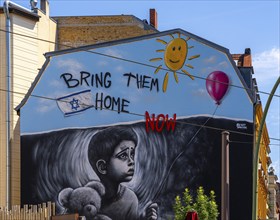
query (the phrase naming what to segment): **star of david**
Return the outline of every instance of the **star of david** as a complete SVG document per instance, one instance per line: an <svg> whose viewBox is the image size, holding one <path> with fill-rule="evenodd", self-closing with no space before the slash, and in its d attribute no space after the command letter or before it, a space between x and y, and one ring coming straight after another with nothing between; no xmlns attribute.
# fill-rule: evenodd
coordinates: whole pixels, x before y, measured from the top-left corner
<svg viewBox="0 0 280 220"><path fill-rule="evenodd" d="M80 108L80 106L78 102L80 101L74 98L72 99L74 100L70 101L70 102L72 110L78 110L76 109Z"/></svg>

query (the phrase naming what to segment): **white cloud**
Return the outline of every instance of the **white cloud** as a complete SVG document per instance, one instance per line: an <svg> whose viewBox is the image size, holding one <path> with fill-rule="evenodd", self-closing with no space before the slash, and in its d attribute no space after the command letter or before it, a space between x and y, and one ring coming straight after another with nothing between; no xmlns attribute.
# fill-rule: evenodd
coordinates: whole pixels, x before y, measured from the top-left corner
<svg viewBox="0 0 280 220"><path fill-rule="evenodd" d="M56 98L61 97L67 95L62 91L57 91L51 94L46 95L46 98L43 98L38 101L38 105L36 111L42 114L49 112L53 110L58 107L56 100Z"/></svg>
<svg viewBox="0 0 280 220"><path fill-rule="evenodd" d="M253 64L255 76L254 74L253 78L254 76L257 80L258 85L259 84L268 85L274 82L278 78L280 74L279 69L280 61L280 52L279 48L272 48L272 49L253 55Z"/></svg>
<svg viewBox="0 0 280 220"><path fill-rule="evenodd" d="M229 67L228 62L224 61L222 63L221 61L218 65L218 67L223 68L228 68Z"/></svg>
<svg viewBox="0 0 280 220"><path fill-rule="evenodd" d="M273 160L271 165L269 166L274 168L274 174L276 174L279 179L280 175L280 161L278 160L274 161Z"/></svg>
<svg viewBox="0 0 280 220"><path fill-rule="evenodd" d="M124 67L120 65L115 68L116 72L123 73L124 71Z"/></svg>
<svg viewBox="0 0 280 220"><path fill-rule="evenodd" d="M203 74L207 74L207 75L211 73L211 72L216 70L218 69L212 66L209 66L205 68L202 68L200 72Z"/></svg>
<svg viewBox="0 0 280 220"><path fill-rule="evenodd" d="M104 51L104 54L115 57L122 58L123 58L123 54L122 56L121 51L114 49L109 49L111 48L107 49Z"/></svg>
<svg viewBox="0 0 280 220"><path fill-rule="evenodd" d="M271 101L273 102L274 101L276 102L271 104L271 106L274 108L270 109L269 110L268 112L271 117L270 118L271 122L270 123L275 126L280 126L279 125L280 117L279 110L280 104L279 99L278 101L276 97L275 100ZM279 129L279 127L278 127L278 131Z"/></svg>
<svg viewBox="0 0 280 220"><path fill-rule="evenodd" d="M216 63L217 59L217 57L216 56L212 56L208 58L203 61L208 64L210 63L214 64L212 63Z"/></svg>
<svg viewBox="0 0 280 220"><path fill-rule="evenodd" d="M38 111L36 112L42 113L46 113L52 110L56 107L57 107L56 102L55 100L44 99L40 99L39 102L39 104L36 110Z"/></svg>
<svg viewBox="0 0 280 220"><path fill-rule="evenodd" d="M193 92L193 94L194 96L205 97L209 96L208 95L206 90L201 88L196 90Z"/></svg>
<svg viewBox="0 0 280 220"><path fill-rule="evenodd" d="M64 86L65 85L61 82L63 81L55 80L51 80L48 82L50 87L56 88L60 88Z"/></svg>
<svg viewBox="0 0 280 220"><path fill-rule="evenodd" d="M98 61L97 65L103 67L108 65L109 63L103 60L99 61Z"/></svg>
<svg viewBox="0 0 280 220"><path fill-rule="evenodd" d="M63 68L67 71L72 72L70 73L80 72L83 68L83 64L79 63L77 60L73 59L67 59L65 60L61 59L57 61L57 64L58 68Z"/></svg>

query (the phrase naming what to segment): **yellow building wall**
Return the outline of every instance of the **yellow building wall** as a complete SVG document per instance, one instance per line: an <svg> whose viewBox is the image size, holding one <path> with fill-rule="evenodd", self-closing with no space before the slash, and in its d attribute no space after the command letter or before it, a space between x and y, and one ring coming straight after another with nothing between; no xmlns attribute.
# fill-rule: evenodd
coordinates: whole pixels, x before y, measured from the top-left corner
<svg viewBox="0 0 280 220"><path fill-rule="evenodd" d="M12 109L13 113L11 126L13 130L11 138L12 138L11 151L11 204L20 204L20 134L19 117L14 109L21 101L24 97L37 74L38 64L38 57L37 53L38 49L38 44L37 40L14 34L12 36L12 70L13 78L12 89L13 93L12 100ZM26 35L33 37L37 37L37 21L14 14L11 19L12 26L12 30L14 33Z"/></svg>
<svg viewBox="0 0 280 220"><path fill-rule="evenodd" d="M52 42L56 42L57 29L57 25L55 20L49 18L49 11L47 7L46 13L41 12L43 11L38 10L38 14L40 17L40 22L36 25L38 25L37 34L38 38L46 40L51 42L41 41L37 41L38 43L38 68L41 68L45 61L45 56L43 55L47 52L53 51L57 48L55 43L49 43Z"/></svg>
<svg viewBox="0 0 280 220"><path fill-rule="evenodd" d="M257 216L261 219L267 219L268 209L268 204L267 206L268 198L268 160L269 138L267 129L266 125L264 125L262 133L260 146L259 153L259 160L258 181L258 211ZM257 104L255 109L256 115L256 141L259 130L260 122L262 118L263 114L263 112L261 104Z"/></svg>
<svg viewBox="0 0 280 220"><path fill-rule="evenodd" d="M12 88L11 99L12 103L11 128L11 204L14 205L20 204L20 124L19 117L14 109L14 108L18 106L24 97L45 61L44 53L52 51L55 49L55 44L47 42L46 41L55 42L56 38L56 22L51 19L38 9L39 20L24 16L19 13L10 13L11 19L11 28L13 33L11 39L11 60ZM6 113L5 115L6 109L5 105L6 101L6 61L5 57L6 49L5 33L1 32L0 54L1 74L0 84L1 88L0 94L1 98L0 112L1 116L0 123L0 144L1 142L0 155L0 206L6 206ZM5 29L5 15L0 13L1 19L1 29ZM21 36L16 34L27 35L29 37ZM44 41L40 41L35 38L43 39Z"/></svg>

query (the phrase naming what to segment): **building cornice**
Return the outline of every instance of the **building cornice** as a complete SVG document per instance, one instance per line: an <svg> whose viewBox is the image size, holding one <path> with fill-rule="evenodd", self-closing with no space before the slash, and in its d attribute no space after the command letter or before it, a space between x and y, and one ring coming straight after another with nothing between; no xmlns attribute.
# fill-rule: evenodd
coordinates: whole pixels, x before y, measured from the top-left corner
<svg viewBox="0 0 280 220"><path fill-rule="evenodd" d="M39 21L40 17L40 16L35 13L34 13L30 11L30 12L26 10L21 9L20 7L17 7L13 5L11 6L9 6L9 13L12 14L13 14L25 17L29 19L31 19L35 21ZM0 14L4 13L3 7L0 7Z"/></svg>

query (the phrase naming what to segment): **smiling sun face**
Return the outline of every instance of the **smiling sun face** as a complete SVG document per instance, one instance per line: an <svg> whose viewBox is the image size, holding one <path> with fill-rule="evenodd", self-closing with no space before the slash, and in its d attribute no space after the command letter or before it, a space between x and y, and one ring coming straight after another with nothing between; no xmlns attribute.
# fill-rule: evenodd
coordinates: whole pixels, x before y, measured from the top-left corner
<svg viewBox="0 0 280 220"><path fill-rule="evenodd" d="M166 65L170 70L175 71L176 71L182 68L184 64L185 60L187 56L188 50L186 41L180 38L177 38L172 40L167 44L164 57L164 61Z"/></svg>
<svg viewBox="0 0 280 220"><path fill-rule="evenodd" d="M172 35L169 36L173 39L168 42L165 41L161 39L157 39L157 41L165 45L165 50L163 49L156 50L156 52L162 52L164 53L164 62L168 69L172 71L174 75L175 80L178 84L178 77L176 71L180 70L193 80L194 80L194 77L187 71L183 69L182 69L184 65L189 68L191 69L195 68L193 66L189 64L185 64L186 59L191 60L200 57L200 55L195 55L188 58L188 50L193 48L193 46L188 46L188 45L187 41L190 40L190 36L185 39L180 37L182 36L178 32L178 38L176 38ZM162 88L163 92L166 92L167 87L168 83L169 73L168 71L165 75L163 84ZM159 61L163 60L163 58L158 57L160 58L154 58L149 60L153 62L155 61ZM161 68L162 70L162 65L160 65L156 68L155 73L157 73Z"/></svg>

